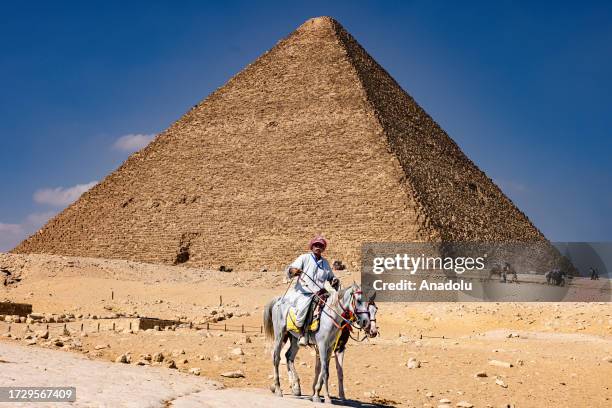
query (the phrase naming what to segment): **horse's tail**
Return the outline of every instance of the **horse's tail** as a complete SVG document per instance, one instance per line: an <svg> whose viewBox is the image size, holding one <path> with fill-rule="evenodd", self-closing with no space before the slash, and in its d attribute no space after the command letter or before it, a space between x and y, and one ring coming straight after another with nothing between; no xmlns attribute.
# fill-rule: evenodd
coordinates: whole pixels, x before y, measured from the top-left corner
<svg viewBox="0 0 612 408"><path fill-rule="evenodd" d="M264 332L266 340L270 340L274 338L274 331L272 311L274 306L278 299L278 297L275 297L265 305L263 313L263 318Z"/></svg>

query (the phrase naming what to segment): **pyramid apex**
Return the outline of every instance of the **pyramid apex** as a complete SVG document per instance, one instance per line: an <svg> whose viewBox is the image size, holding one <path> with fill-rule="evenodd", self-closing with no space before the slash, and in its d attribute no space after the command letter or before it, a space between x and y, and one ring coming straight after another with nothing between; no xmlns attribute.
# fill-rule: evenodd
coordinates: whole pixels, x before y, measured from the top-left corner
<svg viewBox="0 0 612 408"><path fill-rule="evenodd" d="M329 16L321 16L317 17L311 18L305 21L297 30L312 30L327 29L334 26L334 25L339 24L335 19Z"/></svg>

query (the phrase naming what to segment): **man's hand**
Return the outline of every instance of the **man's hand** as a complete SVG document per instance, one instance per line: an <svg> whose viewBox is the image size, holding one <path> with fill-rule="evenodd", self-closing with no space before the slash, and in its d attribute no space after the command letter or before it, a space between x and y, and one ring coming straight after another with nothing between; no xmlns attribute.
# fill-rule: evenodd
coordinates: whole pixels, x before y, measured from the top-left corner
<svg viewBox="0 0 612 408"><path fill-rule="evenodd" d="M335 277L335 278L332 279L330 283L331 283L331 285L336 291L339 290L340 283L339 279Z"/></svg>
<svg viewBox="0 0 612 408"><path fill-rule="evenodd" d="M291 268L289 271L291 277L295 277L300 275L302 272L302 270L298 268Z"/></svg>

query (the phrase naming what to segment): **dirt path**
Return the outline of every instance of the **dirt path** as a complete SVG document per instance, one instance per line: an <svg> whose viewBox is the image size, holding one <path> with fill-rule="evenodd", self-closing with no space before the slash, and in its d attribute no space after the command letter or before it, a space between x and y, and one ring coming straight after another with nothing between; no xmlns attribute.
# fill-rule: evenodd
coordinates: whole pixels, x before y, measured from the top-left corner
<svg viewBox="0 0 612 408"><path fill-rule="evenodd" d="M244 401L249 401L250 407L270 407L279 402L278 398L267 394L235 390L224 390L221 384L202 378L159 367L145 367L115 364L103 361L91 360L77 354L18 345L0 342L0 385L5 386L35 386L46 387L75 386L77 391L77 399L75 403L37 403L36 407L52 406L83 407L178 407L182 408L195 407L236 407L244 405ZM311 406L309 402L285 398L283 402L283 406L294 407ZM0 403L0 406L15 407L24 407L33 405L22 403Z"/></svg>

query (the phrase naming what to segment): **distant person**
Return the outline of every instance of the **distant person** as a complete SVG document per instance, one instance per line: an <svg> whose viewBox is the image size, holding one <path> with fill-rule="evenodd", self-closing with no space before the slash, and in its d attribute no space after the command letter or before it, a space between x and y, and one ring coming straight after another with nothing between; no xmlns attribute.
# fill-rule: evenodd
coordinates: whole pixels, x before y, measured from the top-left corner
<svg viewBox="0 0 612 408"><path fill-rule="evenodd" d="M310 252L301 255L293 261L286 271L289 278L299 277L291 291L287 293L287 298L292 304L295 310L296 316L295 326L301 329L301 335L299 341L299 345L304 346L308 345L307 332L308 323L307 319L310 306L315 294L319 292L324 288L325 282L330 282L332 286L338 287L339 283L332 270L328 261L321 256L327 246L327 241L321 236L316 236L309 243Z"/></svg>
<svg viewBox="0 0 612 408"><path fill-rule="evenodd" d="M508 262L504 262L504 263L501 270L500 277L500 281L506 283L507 281L507 277L509 270L509 264Z"/></svg>

